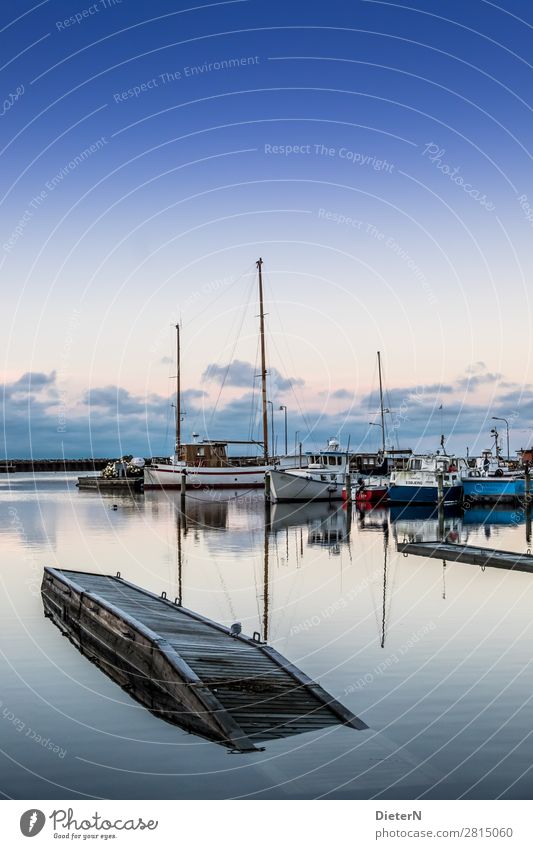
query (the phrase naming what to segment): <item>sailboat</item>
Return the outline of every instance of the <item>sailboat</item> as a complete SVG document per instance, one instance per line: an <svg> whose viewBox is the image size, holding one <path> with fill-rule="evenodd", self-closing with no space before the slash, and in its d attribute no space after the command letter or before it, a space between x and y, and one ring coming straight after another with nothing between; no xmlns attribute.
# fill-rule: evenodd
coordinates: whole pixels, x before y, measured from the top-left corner
<svg viewBox="0 0 533 849"><path fill-rule="evenodd" d="M251 488L264 486L265 472L274 466L269 459L267 399L267 379L262 267L263 261L260 257L256 264L258 270L261 370L262 420L263 438L262 443L252 443L239 440L216 440L208 439L185 444L181 439L181 383L180 326L176 325L177 362L176 391L176 428L175 453L170 457L168 462L155 462L146 466L144 472L144 489L160 489L181 488L183 479L187 488ZM236 457L228 455L228 446L232 444L261 444L263 449L262 461L250 456Z"/></svg>
<svg viewBox="0 0 533 849"><path fill-rule="evenodd" d="M356 485L352 486L351 496L352 500L358 503L366 503L375 504L380 503L386 500L389 483L389 479L386 475L373 475L369 477L359 477ZM380 405L381 429L382 435L380 456L386 471L388 467L386 451L384 407L383 398L383 382L382 377L381 354L378 350L377 355L379 382ZM343 498L347 498L346 488L343 492Z"/></svg>

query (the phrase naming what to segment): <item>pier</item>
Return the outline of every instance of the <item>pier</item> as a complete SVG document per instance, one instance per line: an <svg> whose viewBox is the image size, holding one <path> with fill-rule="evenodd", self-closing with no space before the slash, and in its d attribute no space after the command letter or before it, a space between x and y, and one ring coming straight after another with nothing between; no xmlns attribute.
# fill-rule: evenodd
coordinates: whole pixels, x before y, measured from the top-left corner
<svg viewBox="0 0 533 849"><path fill-rule="evenodd" d="M434 558L442 560L459 562L486 567L492 567L524 572L533 573L533 555L484 548L480 547L435 541L426 542L411 542L397 543L397 550L407 556L409 554Z"/></svg>
<svg viewBox="0 0 533 849"><path fill-rule="evenodd" d="M57 472L80 471L90 471L95 472L102 471L111 460L107 458L92 458L70 459L64 458L42 459L33 458L27 459L17 459L0 461L0 472L14 473L19 472L31 473L36 472Z"/></svg>
<svg viewBox="0 0 533 849"><path fill-rule="evenodd" d="M261 742L342 724L361 731L368 726L272 648L264 643L258 633L251 637L243 635L238 627L227 628L185 608L177 603L136 586L121 578L45 567L41 590L45 613L80 650L130 693L135 699L166 720L184 729L239 752L257 751Z"/></svg>
<svg viewBox="0 0 533 849"><path fill-rule="evenodd" d="M80 491L103 492L115 493L114 492L138 493L144 491L144 482L142 476L136 477L128 477L106 478L99 476L84 476L78 478L77 486Z"/></svg>

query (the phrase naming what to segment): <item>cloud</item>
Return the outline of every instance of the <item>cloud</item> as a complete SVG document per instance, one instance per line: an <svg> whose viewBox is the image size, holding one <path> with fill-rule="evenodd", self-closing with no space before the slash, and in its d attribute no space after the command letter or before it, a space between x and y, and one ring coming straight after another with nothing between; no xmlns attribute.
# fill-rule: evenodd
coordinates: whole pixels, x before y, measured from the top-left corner
<svg viewBox="0 0 533 849"><path fill-rule="evenodd" d="M486 370L486 366L485 362L481 361L477 361L470 364L465 368L465 373L468 374L473 375L477 374Z"/></svg>
<svg viewBox="0 0 533 849"><path fill-rule="evenodd" d="M202 375L201 380L205 382L211 382L236 387L249 388L253 387L255 382L258 378L258 371L250 361L234 360L226 365L221 365L214 363L209 364ZM305 382L302 378L284 378L276 368L271 368L268 372L273 389L279 392L285 392L296 386L303 386Z"/></svg>
<svg viewBox="0 0 533 849"><path fill-rule="evenodd" d="M5 438L2 454L8 457L47 457L119 456L125 452L146 456L161 456L171 453L175 414L172 395L136 394L125 387L110 385L92 387L76 397L65 397L64 387L58 386L56 373L32 372L4 385L3 421ZM431 384L399 387L387 392L386 403L392 411L385 416L389 442L419 450L437 449L442 428L448 439L448 448L464 453L467 444L472 451L486 447L490 440L491 416L500 414L512 420L512 445L528 441L524 430L533 418L533 392L531 386L506 388L505 394L497 395L491 405L466 403L459 393L457 380L454 384ZM345 387L330 392L330 397L345 401L344 411L335 410L332 405L314 405L303 413L294 405L288 404L289 445L294 446L295 430L299 433L307 448L322 446L328 437L338 434L345 445L349 437L353 450L373 450L381 438L379 429L367 425L379 408L376 392L353 405L353 394ZM193 429L200 431L201 437L261 440L260 398L251 381L245 383L246 391L213 409L210 399L202 389L192 388L183 392L183 405L186 412L183 428L184 439L188 439ZM274 427L279 448L284 438L284 417L274 402ZM231 380L239 381L253 373L252 363L237 361ZM471 376L486 383L497 378L494 373L484 372ZM269 432L272 420L269 410Z"/></svg>
<svg viewBox="0 0 533 849"><path fill-rule="evenodd" d="M340 388L330 393L329 397L336 399L345 400L350 400L354 398L354 392L343 388Z"/></svg>
<svg viewBox="0 0 533 849"><path fill-rule="evenodd" d="M467 377L461 378L456 381L456 385L459 390L472 391L478 388L479 386L487 384L499 383L504 375L500 373L484 372L486 373L472 374L468 375Z"/></svg>
<svg viewBox="0 0 533 849"><path fill-rule="evenodd" d="M40 372L27 372L21 375L18 379L11 383L4 383L3 388L3 394L5 399L12 399L16 397L26 400L31 397L36 397L45 391L55 390L56 376L56 372L53 371L48 374Z"/></svg>

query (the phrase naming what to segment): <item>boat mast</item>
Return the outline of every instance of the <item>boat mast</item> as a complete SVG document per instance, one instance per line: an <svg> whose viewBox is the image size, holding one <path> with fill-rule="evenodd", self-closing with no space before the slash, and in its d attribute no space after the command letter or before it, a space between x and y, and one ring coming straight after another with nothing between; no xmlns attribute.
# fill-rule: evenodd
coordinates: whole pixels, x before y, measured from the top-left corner
<svg viewBox="0 0 533 849"><path fill-rule="evenodd" d="M268 437L268 422L267 399L267 381L265 337L263 292L262 269L263 260L260 257L256 264L258 269L260 320L261 369L262 395L263 444L264 448L264 464L268 465L269 454Z"/></svg>
<svg viewBox="0 0 533 849"><path fill-rule="evenodd" d="M175 450L178 460L181 452L181 379L180 348L180 329L179 324L176 324L176 359L177 363L176 386L176 419Z"/></svg>
<svg viewBox="0 0 533 849"><path fill-rule="evenodd" d="M377 353L378 364L379 380L380 402L381 425L382 431L382 448L383 456L385 456L385 431L384 414L383 395L382 376L381 363L381 359L380 350Z"/></svg>

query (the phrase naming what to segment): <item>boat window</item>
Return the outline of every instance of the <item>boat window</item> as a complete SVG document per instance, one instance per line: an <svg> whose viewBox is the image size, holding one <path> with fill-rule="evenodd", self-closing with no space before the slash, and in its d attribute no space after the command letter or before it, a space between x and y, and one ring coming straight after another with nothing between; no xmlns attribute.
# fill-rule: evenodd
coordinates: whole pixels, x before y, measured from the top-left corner
<svg viewBox="0 0 533 849"><path fill-rule="evenodd" d="M339 465L339 467L342 463L342 459L339 455L339 457L337 457L337 465Z"/></svg>
<svg viewBox="0 0 533 849"><path fill-rule="evenodd" d="M331 456L329 458L329 465L335 465L336 463L336 458Z"/></svg>
<svg viewBox="0 0 533 849"><path fill-rule="evenodd" d="M421 460L419 459L414 459L413 462L412 468L415 470L420 470L421 468Z"/></svg>

